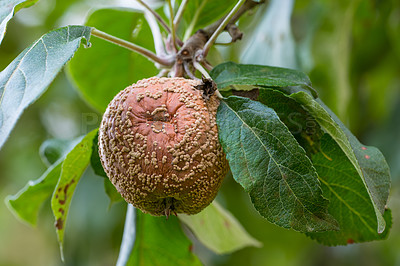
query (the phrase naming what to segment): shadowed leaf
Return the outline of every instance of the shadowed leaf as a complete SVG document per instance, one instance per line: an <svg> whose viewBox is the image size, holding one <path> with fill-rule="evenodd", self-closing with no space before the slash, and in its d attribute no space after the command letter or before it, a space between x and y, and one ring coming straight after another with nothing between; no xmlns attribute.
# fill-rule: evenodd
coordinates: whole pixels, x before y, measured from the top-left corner
<svg viewBox="0 0 400 266"><path fill-rule="evenodd" d="M141 211L137 210L136 225L136 237L134 247L128 262L127 266L152 265L175 265L179 266L196 265L202 265L198 258L192 253L192 244L182 231L178 218L171 215L168 220L164 217L155 217L148 214L143 214Z"/></svg>
<svg viewBox="0 0 400 266"><path fill-rule="evenodd" d="M273 110L260 103L241 97L231 96L221 102L217 115L217 120L219 131L219 138L226 154L235 180L241 184L250 195L252 202L259 213L271 222L280 226L303 232L310 232L332 230L338 230L336 221L327 212L328 201L322 197L322 192L317 174L311 162L295 139Z"/></svg>

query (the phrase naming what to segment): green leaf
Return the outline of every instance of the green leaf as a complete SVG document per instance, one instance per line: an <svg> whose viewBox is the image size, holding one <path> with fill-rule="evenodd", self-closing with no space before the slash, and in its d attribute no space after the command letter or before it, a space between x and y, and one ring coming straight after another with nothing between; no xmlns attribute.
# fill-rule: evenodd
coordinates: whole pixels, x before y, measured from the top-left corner
<svg viewBox="0 0 400 266"><path fill-rule="evenodd" d="M39 153L41 157L43 162L49 166L57 162L59 159L64 158L67 153L81 141L81 137L76 139L71 141L72 140L54 139L49 139L43 142L41 146L40 147Z"/></svg>
<svg viewBox="0 0 400 266"><path fill-rule="evenodd" d="M122 201L123 199L119 192L117 191L115 187L108 178L105 178L104 181L104 185L105 191L110 200L109 208L113 204Z"/></svg>
<svg viewBox="0 0 400 266"><path fill-rule="evenodd" d="M260 89L259 92L258 100L265 105L273 109L278 115L281 121L285 124L301 146L306 150L308 156L319 151L320 139L324 133L319 125L310 113L307 112L301 105L293 99L289 97L282 92L271 89Z"/></svg>
<svg viewBox="0 0 400 266"><path fill-rule="evenodd" d="M261 247L263 245L258 241L250 236L235 217L215 201L197 215L187 215L181 214L177 217L183 222L192 230L198 240L208 248L217 254L227 254L243 248L249 246Z"/></svg>
<svg viewBox="0 0 400 266"><path fill-rule="evenodd" d="M77 184L90 161L92 150L93 138L96 136L98 129L95 129L84 137L80 143L76 145L74 149L66 156L62 164L60 177L51 200L51 205L56 222L55 225L60 246L61 254L63 257L63 239L66 219L73 194Z"/></svg>
<svg viewBox="0 0 400 266"><path fill-rule="evenodd" d="M389 168L383 156L379 150L374 147L370 147L362 145L333 113L320 101L314 100L311 96L304 92L298 92L290 95L294 99L303 105L308 112L313 115L316 120L321 126L336 142L346 155L359 175L360 179L368 189L370 199L373 201L378 222L377 232L382 233L385 227L385 221L383 217L385 206L388 198L390 186L390 175Z"/></svg>
<svg viewBox="0 0 400 266"><path fill-rule="evenodd" d="M91 49L87 50L78 51L69 65L69 74L86 101L99 111L104 112L108 104L118 92L140 79L153 76L158 73L153 63L143 56L126 49L94 37L91 41L92 45ZM149 49L154 50L153 40L150 28L147 24L143 14L130 10L123 10L101 9L92 13L86 23L86 25L92 26L113 35Z"/></svg>
<svg viewBox="0 0 400 266"><path fill-rule="evenodd" d="M26 49L9 65L0 73L0 149L3 145L22 112L42 94L58 73L62 67L73 55L79 47L82 38L89 39L90 33L90 28L82 26L68 26L50 32L44 35L32 45Z"/></svg>
<svg viewBox="0 0 400 266"><path fill-rule="evenodd" d="M311 81L305 73L298 71L284 68L267 66L238 64L231 62L226 62L214 67L210 73L211 76L214 80L220 90L232 85L244 85L261 86L273 88L278 88L292 86L303 86L312 92L315 98L317 95L315 91L311 86Z"/></svg>
<svg viewBox="0 0 400 266"><path fill-rule="evenodd" d="M359 177L358 173L338 144L326 133L321 141L322 143L321 148L323 153L314 154L312 158L315 167L320 177L325 197L330 200L328 211L340 223L340 231L335 231L315 233L310 233L309 236L326 245L341 245L382 239L386 237L388 233L380 234L377 231L377 221L373 203L370 198L368 191L365 185ZM391 221L390 211L385 215L386 221ZM388 224L386 231L391 227Z"/></svg>
<svg viewBox="0 0 400 266"><path fill-rule="evenodd" d="M46 161L51 164L51 165L41 177L34 181L29 181L16 195L8 196L6 199L6 203L8 204L9 208L17 217L31 225L36 225L39 211L44 201L52 195L61 173L61 166L65 156L82 138L79 138L71 141L53 139L45 141L40 148L40 152Z"/></svg>
<svg viewBox="0 0 400 266"><path fill-rule="evenodd" d="M280 121L278 116L273 109L269 108L262 104L246 98L231 96L221 102L217 115L217 122L219 130L219 138L228 159L233 176L245 189L249 194L254 205L261 215L271 222L280 226L303 232L310 232L332 230L337 230L337 223L327 212L328 201L322 197L322 193L316 172L305 152L300 146L284 124Z"/></svg>
<svg viewBox="0 0 400 266"><path fill-rule="evenodd" d="M95 174L102 177L108 178L107 174L105 172L100 160L98 144L98 132L97 135L93 138L92 153L90 163L91 161L91 166L94 171Z"/></svg>
<svg viewBox="0 0 400 266"><path fill-rule="evenodd" d="M144 265L178 265L186 266L189 265L202 265L198 258L192 253L192 244L182 231L178 218L171 215L168 220L164 217L156 217L143 213L137 209L136 226L136 237L135 244L127 265L129 266Z"/></svg>
<svg viewBox="0 0 400 266"><path fill-rule="evenodd" d="M343 131L348 139L352 148L363 177L371 194L371 196L376 206L380 213L384 214L390 190L390 169L382 153L376 147L363 145L350 131L340 120L321 100L317 100L318 103L325 108L333 119Z"/></svg>
<svg viewBox="0 0 400 266"><path fill-rule="evenodd" d="M4 36L6 31L6 27L9 20L13 17L14 13L23 8L28 7L32 5L38 1L39 0L4 0L0 2L0 45Z"/></svg>
<svg viewBox="0 0 400 266"><path fill-rule="evenodd" d="M110 200L110 206L109 204L110 208L112 204L123 200L123 199L114 186L110 181L107 175L104 170L100 160L98 146L98 132L95 137L93 139L92 149L92 153L90 161L91 166L94 171L95 174L99 176L104 177L104 188L106 193Z"/></svg>
<svg viewBox="0 0 400 266"><path fill-rule="evenodd" d="M12 196L8 196L6 199L6 203L15 216L33 226L37 224L37 220L39 211L44 201L50 197L53 192L58 180L60 176L61 170L62 160L48 168L46 172L38 179L34 181L30 181L16 194Z"/></svg>

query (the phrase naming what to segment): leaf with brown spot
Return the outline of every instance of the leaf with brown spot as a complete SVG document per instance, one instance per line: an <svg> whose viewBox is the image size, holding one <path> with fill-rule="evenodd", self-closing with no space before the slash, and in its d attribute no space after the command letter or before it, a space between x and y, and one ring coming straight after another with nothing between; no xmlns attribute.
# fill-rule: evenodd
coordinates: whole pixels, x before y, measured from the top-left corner
<svg viewBox="0 0 400 266"><path fill-rule="evenodd" d="M40 152L41 155L48 164L52 163L52 164L41 177L36 180L29 181L24 188L14 195L11 195L6 198L6 202L10 210L20 219L32 225L36 225L38 215L40 208L46 200L52 195L60 176L62 163L65 157L81 139L80 138L70 141L63 141L55 139L47 140L41 145Z"/></svg>
<svg viewBox="0 0 400 266"><path fill-rule="evenodd" d="M62 257L63 259L63 241L65 226L65 222L67 217L68 211L74 191L79 180L88 165L89 164L92 152L93 139L96 135L98 130L95 129L84 137L80 143L76 145L74 149L66 156L61 168L61 175L56 187L51 201L51 205L56 222L55 226L57 233Z"/></svg>

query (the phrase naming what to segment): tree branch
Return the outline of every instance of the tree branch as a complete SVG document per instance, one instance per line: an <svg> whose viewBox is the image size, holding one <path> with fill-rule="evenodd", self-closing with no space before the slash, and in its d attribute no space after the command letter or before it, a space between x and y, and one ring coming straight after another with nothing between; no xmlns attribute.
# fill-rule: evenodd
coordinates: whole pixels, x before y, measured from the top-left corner
<svg viewBox="0 0 400 266"><path fill-rule="evenodd" d="M246 0L245 2L239 9L232 17L229 22L229 24L234 24L243 14L261 4L263 4L267 1L266 0L262 0L258 2L251 0ZM226 16L208 26L203 30L210 34L211 34L216 31L216 30L221 23L222 23Z"/></svg>
<svg viewBox="0 0 400 266"><path fill-rule="evenodd" d="M216 29L208 40L206 44L204 46L202 54L202 58L205 58L207 55L209 50L214 43L217 38L222 31L224 31L225 27L230 23L231 19L237 12L244 3L247 0L239 0L232 10L231 11L223 20Z"/></svg>
<svg viewBox="0 0 400 266"><path fill-rule="evenodd" d="M227 15L216 22L205 28L201 30L199 30L186 41L182 48L177 55L177 63L186 60L196 60L196 55L199 55L198 51L202 49L210 38L218 28L219 25L224 21ZM230 19L227 25L234 24L243 14L259 5L264 3L265 0L259 1L261 2L256 2L252 0L246 0L244 3ZM225 30L228 28L225 25ZM206 57L198 59L205 59ZM236 39L240 39L238 36ZM234 39L234 36L231 38ZM237 26L236 29L238 31Z"/></svg>

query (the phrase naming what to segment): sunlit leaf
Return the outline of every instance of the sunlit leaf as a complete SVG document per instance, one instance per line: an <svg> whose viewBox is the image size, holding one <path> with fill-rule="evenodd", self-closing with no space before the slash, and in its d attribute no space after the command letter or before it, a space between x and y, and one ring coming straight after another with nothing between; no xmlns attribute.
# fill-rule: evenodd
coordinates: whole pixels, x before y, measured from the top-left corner
<svg viewBox="0 0 400 266"><path fill-rule="evenodd" d="M0 147L3 145L22 112L42 94L58 73L63 66L73 55L79 47L82 38L89 39L90 33L90 28L83 26L68 26L50 32L44 35L32 45L24 50L19 56L0 73Z"/></svg>
<svg viewBox="0 0 400 266"><path fill-rule="evenodd" d="M164 217L155 217L148 214L143 214L141 211L137 210L136 225L136 237L134 247L128 262L127 266L146 265L175 265L179 266L196 265L202 265L198 258L192 253L192 244L182 231L179 221L177 217L171 216L168 220Z"/></svg>
<svg viewBox="0 0 400 266"><path fill-rule="evenodd" d="M90 161L92 150L93 139L96 135L98 130L96 129L85 136L80 143L76 145L74 149L66 156L62 164L60 177L51 200L51 205L56 222L55 224L61 251L61 255L63 255L63 241L65 228L65 224L71 200L77 184Z"/></svg>
<svg viewBox="0 0 400 266"><path fill-rule="evenodd" d="M190 228L200 242L217 254L222 254L231 253L244 247L251 246L260 247L262 244L258 241L249 235L236 218L216 202L215 201L209 205L209 206L199 213L195 215L189 215L181 214L177 217L182 221Z"/></svg>
<svg viewBox="0 0 400 266"><path fill-rule="evenodd" d="M36 3L39 0L4 0L0 1L0 45L4 36L6 31L6 27L9 20L13 17L14 13L21 9L21 8L28 7Z"/></svg>
<svg viewBox="0 0 400 266"><path fill-rule="evenodd" d="M158 73L153 63L143 56L126 49L97 38L91 38L91 49L78 51L69 65L69 70L70 76L78 89L82 94L85 100L99 111L104 112L108 104L118 92L140 79L153 76ZM150 29L142 13L129 10L102 9L93 12L87 20L86 25L95 27L98 29L151 50L154 50L153 40Z"/></svg>
<svg viewBox="0 0 400 266"><path fill-rule="evenodd" d="M335 141L326 133L322 139L321 153L313 155L312 159L315 166L320 177L325 197L330 200L328 211L340 223L340 231L313 233L308 235L326 245L341 245L383 239L386 237L390 227L391 220L390 211L385 211L384 215L387 222L386 231L380 235L377 231L377 221L373 203L370 198L367 188L360 178L354 167L345 154Z"/></svg>
<svg viewBox="0 0 400 266"><path fill-rule="evenodd" d="M336 221L327 212L328 201L322 197L322 192L316 171L308 157L284 124L280 121L278 116L273 110L260 103L246 98L231 96L221 102L217 115L217 122L219 130L219 138L228 159L233 176L245 189L249 193L255 207L259 213L271 222L283 227L305 232L325 231L338 229Z"/></svg>

